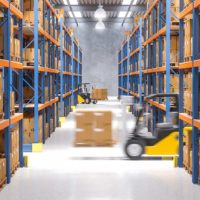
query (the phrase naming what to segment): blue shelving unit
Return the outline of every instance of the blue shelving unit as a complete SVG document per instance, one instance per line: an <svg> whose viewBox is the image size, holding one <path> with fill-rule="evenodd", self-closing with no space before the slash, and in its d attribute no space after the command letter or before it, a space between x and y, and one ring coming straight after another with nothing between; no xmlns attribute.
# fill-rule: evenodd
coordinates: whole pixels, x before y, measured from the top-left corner
<svg viewBox="0 0 200 200"><path fill-rule="evenodd" d="M183 141L182 137L184 128L188 123L192 128L192 182L196 184L199 182L199 140L200 134L199 130L200 126L200 118L199 114L200 110L200 96L199 98L200 90L200 63L199 61L200 49L198 45L199 41L199 16L198 12L200 5L200 1L198 0L193 1L188 5L184 5L184 1L180 0L180 15L179 13L180 18L179 43L180 47L179 56L179 92L180 96L179 105L180 118L179 123L180 127L179 128L180 136L179 142L180 140L179 157L179 166L182 167L183 165ZM184 59L185 58L184 51L184 21L186 17L192 13L192 37L193 35L192 42L193 46L192 47L192 55L191 60L186 62ZM183 79L185 70L188 71L188 70L192 72L192 115L188 115L187 113L184 113L184 88Z"/></svg>
<svg viewBox="0 0 200 200"><path fill-rule="evenodd" d="M23 15L21 11L22 9L22 1L20 1L20 9L16 8L10 1L0 1L0 12L4 14L0 26L3 30L4 44L4 51L1 59L0 60L0 69L3 75L3 83L4 103L3 107L4 113L4 117L0 122L0 126L1 134L4 134L4 150L6 161L6 171L7 183L10 183L11 179L11 161L10 157L11 149L11 129L16 127L18 123L19 127L19 158L20 166L23 167L23 153L22 149L23 133L23 106L22 102L23 94L23 87L22 83L23 77L22 54L22 43L23 45L22 36L22 23ZM17 61L12 59L14 58L11 52L14 49L11 49L11 26L11 20L14 20L14 24L16 25L17 29L15 37L19 39L20 56ZM18 109L16 113L11 112L11 108L10 104L11 98L11 92L15 92L15 104L19 104Z"/></svg>

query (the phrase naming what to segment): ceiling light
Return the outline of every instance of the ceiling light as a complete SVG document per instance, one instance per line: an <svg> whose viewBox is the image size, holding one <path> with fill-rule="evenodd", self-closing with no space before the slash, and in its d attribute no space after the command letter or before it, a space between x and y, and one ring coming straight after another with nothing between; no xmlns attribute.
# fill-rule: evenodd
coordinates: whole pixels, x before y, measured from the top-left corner
<svg viewBox="0 0 200 200"><path fill-rule="evenodd" d="M75 11L73 12L75 17L77 18L81 18L82 16L81 12L79 11ZM73 15L71 11L68 12L68 13L71 18L73 18Z"/></svg>
<svg viewBox="0 0 200 200"><path fill-rule="evenodd" d="M67 0L63 0L64 4L67 5L68 5Z"/></svg>
<svg viewBox="0 0 200 200"><path fill-rule="evenodd" d="M78 5L78 3L79 5L78 0L69 0L70 5Z"/></svg>
<svg viewBox="0 0 200 200"><path fill-rule="evenodd" d="M118 15L118 18L124 18L125 17L127 12L125 11L120 11ZM132 13L130 10L127 15L127 17L130 17Z"/></svg>
<svg viewBox="0 0 200 200"><path fill-rule="evenodd" d="M95 12L94 17L98 19L102 19L106 18L106 11L104 10L102 5L99 5L97 10Z"/></svg>
<svg viewBox="0 0 200 200"><path fill-rule="evenodd" d="M96 28L94 29L101 30L105 29L105 25L101 19L97 22L97 23L95 27Z"/></svg>
<svg viewBox="0 0 200 200"><path fill-rule="evenodd" d="M123 0L122 5L130 5L132 0ZM132 4L132 5L136 5L138 0L134 0Z"/></svg>
<svg viewBox="0 0 200 200"><path fill-rule="evenodd" d="M122 5L130 5L130 4L132 0L123 0Z"/></svg>

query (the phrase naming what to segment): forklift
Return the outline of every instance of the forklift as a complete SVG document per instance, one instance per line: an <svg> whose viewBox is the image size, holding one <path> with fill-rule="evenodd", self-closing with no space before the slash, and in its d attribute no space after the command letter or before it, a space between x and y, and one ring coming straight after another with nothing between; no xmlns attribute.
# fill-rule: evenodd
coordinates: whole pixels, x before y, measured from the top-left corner
<svg viewBox="0 0 200 200"><path fill-rule="evenodd" d="M144 112L144 108L141 106L135 106L134 110L134 114L136 118L136 124L133 130L125 144L124 147L125 154L132 160L136 160L141 158L143 154L150 155L178 155L178 148L179 144L178 140L179 132L178 133L179 127L179 121L178 119L179 115L178 108L179 110L178 102L178 98L179 98L178 94L174 94L170 93L169 94L165 94L159 93L161 94L156 94L145 97L148 100L159 98L173 98L173 100L170 104L170 122L157 123L155 128L150 132L148 132L148 128L144 129L144 120L147 115Z"/></svg>
<svg viewBox="0 0 200 200"><path fill-rule="evenodd" d="M81 104L90 104L92 102L94 104L98 103L97 102L96 100L92 100L91 95L91 91L93 88L90 83L81 83L83 84L79 84L78 87L79 90L77 91L79 91L78 96L78 103Z"/></svg>

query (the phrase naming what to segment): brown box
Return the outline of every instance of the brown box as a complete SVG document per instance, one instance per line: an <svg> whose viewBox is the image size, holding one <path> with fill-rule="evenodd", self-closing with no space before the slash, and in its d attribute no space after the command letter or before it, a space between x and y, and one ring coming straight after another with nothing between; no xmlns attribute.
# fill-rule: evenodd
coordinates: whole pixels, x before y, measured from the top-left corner
<svg viewBox="0 0 200 200"><path fill-rule="evenodd" d="M49 100L48 91L48 87L45 87L45 101L48 101Z"/></svg>
<svg viewBox="0 0 200 200"><path fill-rule="evenodd" d="M94 137L93 135L94 140L96 143L97 144L102 144L102 145L107 143L108 142L112 141L112 127L111 125L107 125L102 129L94 129Z"/></svg>
<svg viewBox="0 0 200 200"><path fill-rule="evenodd" d="M18 58L20 58L20 40L18 39L14 39L14 56Z"/></svg>
<svg viewBox="0 0 200 200"><path fill-rule="evenodd" d="M1 183L5 180L6 176L6 159L4 158L0 158L0 183Z"/></svg>
<svg viewBox="0 0 200 200"><path fill-rule="evenodd" d="M26 48L24 52L24 60L28 62L34 62L34 48ZM40 66L41 62L40 49L38 49L38 63Z"/></svg>
<svg viewBox="0 0 200 200"><path fill-rule="evenodd" d="M49 126L47 122L45 125L45 141L49 136Z"/></svg>
<svg viewBox="0 0 200 200"><path fill-rule="evenodd" d="M23 18L25 23L32 25L34 25L34 11L24 11L24 16L23 14L24 17ZM43 26L43 12L42 11L38 11L38 23L42 28Z"/></svg>
<svg viewBox="0 0 200 200"><path fill-rule="evenodd" d="M24 11L33 11L34 9L34 0L24 0L24 4L23 5ZM38 3L38 9L39 11L43 11L43 0L39 0Z"/></svg>
<svg viewBox="0 0 200 200"><path fill-rule="evenodd" d="M13 90L10 94L10 110L13 110L11 111L15 110L15 93Z"/></svg>
<svg viewBox="0 0 200 200"><path fill-rule="evenodd" d="M94 128L103 129L104 129L105 126L113 124L112 123L112 112L108 111L95 111L94 114Z"/></svg>
<svg viewBox="0 0 200 200"><path fill-rule="evenodd" d="M93 134L93 129L91 125L87 125L89 126L85 126L84 129L77 129L76 132L75 139L75 143L84 143L88 141L94 141Z"/></svg>
<svg viewBox="0 0 200 200"><path fill-rule="evenodd" d="M76 128L84 129L86 125L87 127L88 125L92 126L93 122L93 116L94 118L93 113L92 111L79 111L77 112L76 113Z"/></svg>

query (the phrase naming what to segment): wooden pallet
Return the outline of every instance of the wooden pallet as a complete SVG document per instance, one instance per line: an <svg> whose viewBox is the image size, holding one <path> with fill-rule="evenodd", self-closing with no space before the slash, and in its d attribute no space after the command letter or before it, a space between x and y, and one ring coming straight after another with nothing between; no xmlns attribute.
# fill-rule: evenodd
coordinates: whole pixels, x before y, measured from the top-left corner
<svg viewBox="0 0 200 200"><path fill-rule="evenodd" d="M6 178L0 182L0 192L2 190L7 183L7 178Z"/></svg>
<svg viewBox="0 0 200 200"><path fill-rule="evenodd" d="M11 60L13 61L20 62L21 58L20 60L20 57L15 56L11 56Z"/></svg>
<svg viewBox="0 0 200 200"><path fill-rule="evenodd" d="M192 61L192 56L188 56L184 57L184 62L187 62Z"/></svg>
<svg viewBox="0 0 200 200"><path fill-rule="evenodd" d="M110 147L116 144L116 142L114 141L107 141L103 142L99 143L101 142L98 143L94 141L84 141L82 142L78 143L80 142L76 142L75 141L74 146L79 147L108 147L108 146Z"/></svg>
<svg viewBox="0 0 200 200"><path fill-rule="evenodd" d="M23 62L24 66L34 66L34 61L25 61Z"/></svg>
<svg viewBox="0 0 200 200"><path fill-rule="evenodd" d="M178 62L171 62L170 65L172 67L174 67L179 66ZM163 66L166 66L166 63L162 63Z"/></svg>
<svg viewBox="0 0 200 200"><path fill-rule="evenodd" d="M192 113L194 113L190 110L184 108L184 112L191 116L192 116Z"/></svg>

